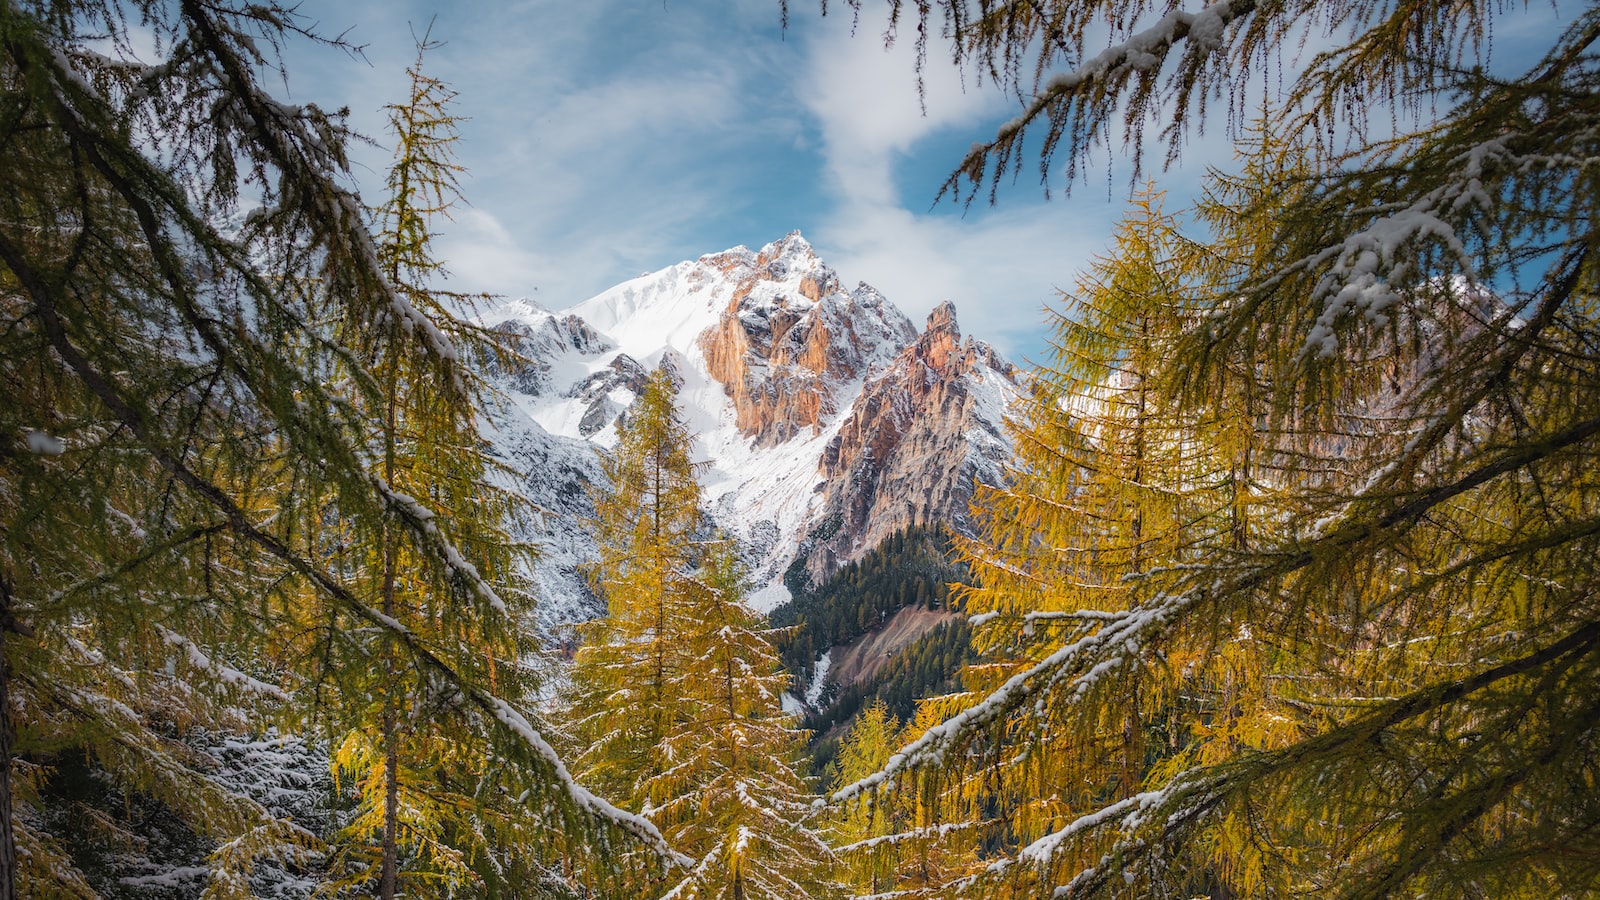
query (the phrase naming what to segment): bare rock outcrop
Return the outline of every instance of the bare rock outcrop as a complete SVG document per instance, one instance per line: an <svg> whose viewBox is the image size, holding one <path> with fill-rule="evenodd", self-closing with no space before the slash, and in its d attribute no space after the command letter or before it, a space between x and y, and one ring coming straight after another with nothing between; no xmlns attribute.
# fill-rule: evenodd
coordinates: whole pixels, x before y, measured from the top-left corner
<svg viewBox="0 0 1600 900"><path fill-rule="evenodd" d="M562 503L586 496L587 488L561 489L558 472L580 481L593 476L559 455L596 457L609 448L651 369L665 367L679 384L682 413L695 434L709 514L741 545L754 586L751 602L764 609L788 599L797 579L820 580L902 527L936 521L964 531L974 478L998 481L1007 446L998 424L1018 389L1014 369L985 344L962 336L950 303L933 310L922 333L894 305L866 283L848 289L797 232L755 250L740 246L629 279L564 311L553 312L528 301L511 301L485 319L517 350L488 371L505 393L497 441L527 474L528 496L563 519L547 555L550 590L572 594L577 562L593 556L593 543Z"/></svg>
<svg viewBox="0 0 1600 900"><path fill-rule="evenodd" d="M486 374L504 379L509 387L527 394L538 394L551 388L551 359L570 353L593 358L614 349L613 345L582 319L574 315L536 315L526 319L509 317L517 311L543 313L543 309L527 301L518 301L506 308L507 317L493 327L508 352L487 362Z"/></svg>
<svg viewBox="0 0 1600 900"><path fill-rule="evenodd" d="M854 387L876 361L881 364L916 335L909 321L864 283L849 293L841 289L835 272L823 265L803 238L795 232L754 255L727 253L702 259L738 281L718 322L698 339L709 374L723 386L733 403L737 428L765 448L802 435L814 435L853 398Z"/></svg>
<svg viewBox="0 0 1600 900"><path fill-rule="evenodd" d="M868 382L819 462L826 493L822 523L804 549L806 573L816 582L904 527L939 522L963 532L976 480L999 484L1010 445L999 428L1007 402L1021 390L1016 369L984 342L961 337L953 305L947 302L932 311L922 336L900 353L882 375Z"/></svg>

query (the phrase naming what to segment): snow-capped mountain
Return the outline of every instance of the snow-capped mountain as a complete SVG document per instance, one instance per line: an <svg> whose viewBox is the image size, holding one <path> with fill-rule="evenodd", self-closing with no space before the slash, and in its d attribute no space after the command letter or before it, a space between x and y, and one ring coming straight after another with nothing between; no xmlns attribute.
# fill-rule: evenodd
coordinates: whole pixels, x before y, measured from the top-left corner
<svg viewBox="0 0 1600 900"><path fill-rule="evenodd" d="M482 322L513 336L522 360L493 373L508 398L492 437L512 466L524 474L527 495L544 508L547 551L538 571L546 624L582 620L599 611L577 569L594 549L580 522L590 510L588 485L603 478L596 455L615 443L617 418L632 403L648 371L665 364L680 382L679 403L705 466L700 475L714 524L741 541L755 588L751 602L765 610L789 599L788 580L824 577L902 526L939 520L963 527L974 478L995 482L1008 449L999 424L1007 404L1020 390L1016 370L985 343L961 338L950 303L935 309L922 333L882 295L864 283L848 291L797 232L755 251L739 247L641 276L558 313L520 299L484 314Z"/></svg>

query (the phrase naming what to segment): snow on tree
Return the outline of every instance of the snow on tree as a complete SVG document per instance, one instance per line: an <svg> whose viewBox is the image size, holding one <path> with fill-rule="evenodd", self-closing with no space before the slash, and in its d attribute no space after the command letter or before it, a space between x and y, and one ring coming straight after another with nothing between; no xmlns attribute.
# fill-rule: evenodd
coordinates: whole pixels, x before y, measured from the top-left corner
<svg viewBox="0 0 1600 900"><path fill-rule="evenodd" d="M251 859L315 847L316 839L214 776L210 765L172 738L190 728L259 729L284 708L313 705L320 687L376 660L359 652L364 643L425 689L406 700L452 710L494 738L500 766L487 781L520 803L519 821L540 836L526 851L547 859L644 846L659 859L674 859L654 826L577 786L524 707L499 696L497 674L462 664L458 633L410 627L367 591L360 565L340 567L339 529L380 533L460 598L503 617L492 571L479 570L471 526L446 519L452 500L386 480L373 412L387 408L381 360L404 358L436 386L430 395L460 410L471 392L463 337L397 282L347 180L346 131L337 115L274 100L259 83L283 41L314 37L294 11L276 3L5 2L0 8L0 161L0 371L8 401L0 407L0 797L0 897L13 897L19 880L35 893L93 891L44 818L56 758L84 758L121 791L159 801L217 847L206 868L213 896L240 896ZM287 654L311 596L340 621L323 631L329 654ZM152 36L161 58L138 63L129 45L134 27Z"/></svg>
<svg viewBox="0 0 1600 900"><path fill-rule="evenodd" d="M701 554L696 538L700 524L700 492L690 455L690 435L673 407L675 390L666 369L655 370L619 428L617 446L602 462L610 488L596 493L594 529L599 552L592 577L607 606L607 615L591 623L573 673L577 717L571 726L583 749L574 762L586 781L638 808L648 796L647 783L667 768L659 749L679 716L677 697L670 692L690 662L680 637L696 630L690 599Z"/></svg>
<svg viewBox="0 0 1600 900"><path fill-rule="evenodd" d="M616 796L628 798L692 864L658 883L662 898L729 900L745 897L806 898L831 896L831 850L806 824L812 798L793 766L803 746L803 733L780 702L788 680L760 616L745 606L736 546L727 540L701 537L700 491L690 457L690 435L676 412L673 377L664 366L654 371L619 429L616 449L604 465L612 486L597 496L595 526L601 555L593 574L609 614L591 626L572 673L573 726L579 772Z"/></svg>
<svg viewBox="0 0 1600 900"><path fill-rule="evenodd" d="M1135 148L1158 115L1173 155L1223 100L1246 156L1240 174L1214 173L1196 211L1203 235L1113 250L1110 267L1176 274L1119 299L1091 283L1058 329L1053 373L1134 367L1132 382L1076 377L1076 395L1021 413L1017 488L979 499L990 526L967 550L981 583L971 598L998 668L986 688L889 758L882 769L834 793L838 801L893 785L996 784L986 799L946 789L946 815L960 823L996 812L1005 819L977 846L988 866L948 887L978 897L1313 893L1347 897L1585 895L1600 886L1600 807L1596 807L1600 595L1590 569L1600 547L1600 443L1595 210L1600 153L1600 10L1563 8L1564 22L1515 78L1496 77L1480 63L1510 3L1218 2L1191 10L1129 0L980 3L944 0L916 8L922 41L944 24L956 61L1025 95L1020 115L968 155L947 188L976 191L1039 151L1045 175L1065 152L1069 177L1118 118ZM1158 471L1128 470L1128 442L1099 444L1108 401L1140 397L1168 421L1147 447L1176 457ZM1310 33L1326 40L1269 104L1271 132L1244 126L1246 101ZM1161 332L1163 352L1146 355L1140 301L1183 313ZM1144 751L1113 767L1121 741L1144 741Z"/></svg>
<svg viewBox="0 0 1600 900"><path fill-rule="evenodd" d="M537 819L522 813L496 762L495 723L465 705L458 690L442 690L403 658L390 633L363 629L336 606L321 606L309 591L294 649L330 675L311 712L332 743L335 775L355 793L356 809L333 840L329 890L373 888L379 898L459 895L460 891L522 891L541 880L552 862L527 849L541 845ZM496 467L476 426L481 404L473 367L452 376L470 389L461 392L439 376L426 353L404 345L409 322L391 316L365 361L381 392L381 405L371 409L372 475L397 496L424 499L449 549L443 559L416 551L393 519L328 528L326 509L308 505L307 532L323 531L325 544L369 604L410 634L426 638L456 673L508 700L526 702L539 654L523 630L532 617L510 529L519 508L492 476ZM389 109L396 147L386 202L373 214L377 254L389 285L437 324L465 360L491 358L498 348L459 316L474 300L439 286L446 273L431 251L431 223L459 199L451 151L456 135L449 87L423 73L422 57L433 45L424 37L410 74L410 96Z"/></svg>

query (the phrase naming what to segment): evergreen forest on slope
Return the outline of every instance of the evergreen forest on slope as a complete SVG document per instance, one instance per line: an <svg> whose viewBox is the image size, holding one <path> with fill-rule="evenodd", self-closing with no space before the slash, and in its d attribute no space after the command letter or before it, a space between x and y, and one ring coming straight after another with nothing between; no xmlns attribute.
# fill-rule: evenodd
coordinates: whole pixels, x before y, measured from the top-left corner
<svg viewBox="0 0 1600 900"><path fill-rule="evenodd" d="M770 621L750 609L738 546L709 526L672 371L651 372L601 465L591 583L606 607L567 660L532 638L529 510L479 435L493 388L481 376L511 350L469 318L476 298L442 289L431 224L460 201L452 89L427 73L427 37L389 116L394 158L380 198L353 192L342 117L274 98L268 85L284 41L323 40L290 6L223 0L0 0L0 742L0 897L1080 898L1093 897L1591 897L1600 889L1600 386L1600 6L1583 4L1511 78L1482 64L1508 0L1067 1L890 3L921 67L949 62L1021 99L1018 115L955 162L946 197L980 203L1034 162L1046 187L1070 187L1099 150L1177 158L1206 126L1238 147L1189 209L1173 210L1156 182L1137 187L1106 249L1048 313L1053 348L1008 424L1016 449L1004 483L977 486L971 533L909 531ZM783 712L821 652L917 607L957 612L821 721ZM1308 25L1327 35L1293 72L1276 67ZM156 35L159 64L124 55L134 26ZM840 724L819 767L807 742Z"/></svg>

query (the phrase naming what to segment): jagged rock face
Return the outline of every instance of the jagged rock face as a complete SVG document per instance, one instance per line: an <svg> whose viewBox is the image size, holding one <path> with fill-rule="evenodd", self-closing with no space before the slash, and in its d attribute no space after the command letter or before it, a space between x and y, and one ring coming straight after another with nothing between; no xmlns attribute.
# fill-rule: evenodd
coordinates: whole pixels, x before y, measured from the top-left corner
<svg viewBox="0 0 1600 900"><path fill-rule="evenodd" d="M568 388L562 395L581 401L586 407L579 425L579 433L587 439L618 418L626 406L613 398L620 390L636 396L643 388L649 374L647 369L625 353L619 353L605 368L595 372Z"/></svg>
<svg viewBox="0 0 1600 900"><path fill-rule="evenodd" d="M1009 444L999 427L1006 401L1020 390L1016 370L984 342L961 338L953 306L947 302L934 310L921 337L899 355L883 375L867 383L838 432L823 452L819 467L825 479L824 531L817 533L807 551L806 570L815 583L900 529L938 522L965 531L975 480L1001 484L1001 466L1009 453Z"/></svg>
<svg viewBox="0 0 1600 900"><path fill-rule="evenodd" d="M586 523L594 516L594 488L606 482L599 458L588 443L552 435L512 409L501 409L494 418L491 444L503 464L519 474L517 489L534 504L537 512L513 523L513 533L518 539L541 548L529 571L535 597L535 631L547 646L560 646L573 640L566 626L604 614L604 605L595 595L581 569L594 558L594 544Z"/></svg>
<svg viewBox="0 0 1600 900"><path fill-rule="evenodd" d="M910 322L864 283L848 294L840 288L836 274L821 263L804 240L794 233L754 257L730 252L702 259L738 282L716 324L698 339L710 375L723 385L733 403L736 427L762 447L772 446L803 434L815 435L852 398L843 394L886 349L893 351L916 337Z"/></svg>
<svg viewBox="0 0 1600 900"><path fill-rule="evenodd" d="M551 388L551 371L550 360L566 353L575 352L583 356L598 356L615 348L583 320L575 315L534 317L530 314L539 309L525 300L504 311L508 316L520 307L529 318L508 318L493 327L495 331L508 337L506 342L513 355L489 362L487 374L503 378L508 386L523 393L538 394Z"/></svg>
<svg viewBox="0 0 1600 900"><path fill-rule="evenodd" d="M573 602L553 604L560 611L594 608L577 572L596 550L580 523L590 496L566 483L604 479L597 455L610 446L651 369L666 366L679 386L679 406L695 439L705 502L713 522L739 541L748 566L752 603L764 610L788 599L791 572L820 579L905 525L941 521L963 530L974 477L997 482L1008 447L998 428L1007 403L1018 391L1012 367L981 342L962 338L949 304L934 311L923 334L871 286L842 290L839 280L796 232L755 252L742 247L682 263L630 280L558 314L518 301L495 311L485 322L515 336L521 359L494 371L508 398L497 444L524 476L524 493L562 521L547 523L548 550L536 573L543 591L572 595Z"/></svg>

